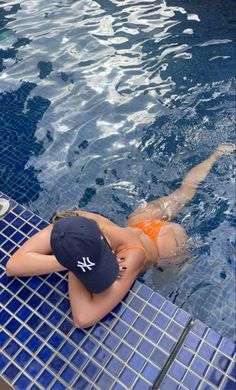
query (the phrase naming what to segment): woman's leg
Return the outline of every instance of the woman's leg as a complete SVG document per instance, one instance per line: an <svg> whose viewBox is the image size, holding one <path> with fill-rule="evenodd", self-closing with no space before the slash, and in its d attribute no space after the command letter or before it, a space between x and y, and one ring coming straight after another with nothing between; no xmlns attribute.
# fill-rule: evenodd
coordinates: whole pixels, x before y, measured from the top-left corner
<svg viewBox="0 0 236 390"><path fill-rule="evenodd" d="M165 219L169 220L173 218L176 213L187 203L192 199L199 184L204 180L211 168L218 158L225 154L235 151L235 144L225 143L218 146L218 148L206 159L191 169L184 178L179 188L169 195L157 199L139 207L130 214L128 218L128 225L147 219Z"/></svg>

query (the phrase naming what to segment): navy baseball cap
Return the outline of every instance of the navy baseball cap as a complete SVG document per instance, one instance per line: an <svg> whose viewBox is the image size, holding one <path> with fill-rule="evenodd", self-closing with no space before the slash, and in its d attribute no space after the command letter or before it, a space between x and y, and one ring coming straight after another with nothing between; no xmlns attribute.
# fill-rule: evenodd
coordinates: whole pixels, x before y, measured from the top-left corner
<svg viewBox="0 0 236 390"><path fill-rule="evenodd" d="M59 220L53 227L50 240L52 251L59 263L75 274L90 292L95 293L101 292L108 288L116 279L119 273L119 266L115 254L109 246L95 221L79 216L71 216Z"/></svg>

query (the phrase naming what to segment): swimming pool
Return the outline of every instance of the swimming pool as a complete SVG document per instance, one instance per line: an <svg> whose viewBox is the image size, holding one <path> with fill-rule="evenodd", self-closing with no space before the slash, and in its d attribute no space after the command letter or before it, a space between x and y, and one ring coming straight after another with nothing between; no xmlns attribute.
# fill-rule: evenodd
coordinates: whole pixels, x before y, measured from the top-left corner
<svg viewBox="0 0 236 390"><path fill-rule="evenodd" d="M217 1L209 7L208 1L195 4L184 1L79 1L66 0L49 2L8 1L0 5L0 66L1 190L44 218L49 219L54 210L78 206L102 213L122 224L131 210L143 199L150 200L174 190L188 169L210 153L219 142L235 140L235 87L235 38L234 1ZM150 271L144 277L144 282L161 291L163 295L224 335L235 339L235 310L234 205L233 156L226 156L215 165L191 204L177 216L192 238L192 258L178 278L163 286L160 273Z"/></svg>

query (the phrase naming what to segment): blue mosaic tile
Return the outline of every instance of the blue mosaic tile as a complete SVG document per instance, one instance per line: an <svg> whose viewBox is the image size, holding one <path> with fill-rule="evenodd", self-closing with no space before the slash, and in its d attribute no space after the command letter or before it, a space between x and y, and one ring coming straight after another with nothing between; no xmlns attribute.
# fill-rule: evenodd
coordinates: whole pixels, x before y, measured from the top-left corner
<svg viewBox="0 0 236 390"><path fill-rule="evenodd" d="M1 302L4 306L1 312L1 319L4 329L0 334L0 344L4 351L0 359L0 373L18 389L38 390L45 388L52 390L66 390L70 387L75 389L92 390L94 386L102 390L125 390L130 387L134 390L151 390L152 385L163 368L191 318L189 314L180 309L146 286L137 281L133 284L131 292L99 323L87 330L75 329L72 321L68 294L67 272L57 273L35 277L13 278L4 275L4 267L17 243L22 244L28 237L48 224L32 212L14 203L14 213L9 212L0 223L2 242L6 252L0 251L1 264L0 269L0 284L4 287L1 296ZM208 328L199 321L195 321L161 385L160 389L194 389L201 385L202 390L204 385L220 386L229 385L234 382L235 369L232 362L232 357L235 351L235 345ZM12 222L10 227L8 221Z"/></svg>
<svg viewBox="0 0 236 390"><path fill-rule="evenodd" d="M126 361L127 361L127 360L131 354L132 352L132 348L125 344L126 343L121 343L117 348L115 351L116 354L121 360Z"/></svg>
<svg viewBox="0 0 236 390"><path fill-rule="evenodd" d="M51 387L50 385L50 390L67 390L67 388L61 381L57 380Z"/></svg>
<svg viewBox="0 0 236 390"><path fill-rule="evenodd" d="M141 315L145 318L150 322L153 320L156 315L156 308L155 310L152 306L148 305L145 305L142 311L141 310Z"/></svg>
<svg viewBox="0 0 236 390"><path fill-rule="evenodd" d="M229 375L236 380L236 363L234 362L232 362L232 363L229 370L228 375Z"/></svg>
<svg viewBox="0 0 236 390"><path fill-rule="evenodd" d="M219 346L219 350L225 354L229 357L233 357L233 356L236 351L236 344L234 343L230 340L229 339L223 338Z"/></svg>
<svg viewBox="0 0 236 390"><path fill-rule="evenodd" d="M202 340L197 337L197 336L190 332L186 337L184 341L184 344L185 346L193 351L196 351L201 341Z"/></svg>
<svg viewBox="0 0 236 390"><path fill-rule="evenodd" d="M198 386L200 382L200 378L195 375L194 373L188 372L184 378L183 383L189 390L193 390L197 389Z"/></svg>
<svg viewBox="0 0 236 390"><path fill-rule="evenodd" d="M27 285L29 287L34 291L42 284L42 281L40 277L35 276L33 277L32 277L28 280Z"/></svg>
<svg viewBox="0 0 236 390"><path fill-rule="evenodd" d="M175 341L166 335L164 334L161 338L158 344L158 346L159 346L170 354L173 349L175 345Z"/></svg>
<svg viewBox="0 0 236 390"><path fill-rule="evenodd" d="M13 318L14 319L12 319L8 322L6 326L5 326L8 331L13 334L18 330L20 326L20 322L17 320Z"/></svg>
<svg viewBox="0 0 236 390"><path fill-rule="evenodd" d="M167 327L166 330L167 333L177 340L178 340L183 332L184 328L183 328L179 325L172 321L171 321Z"/></svg>
<svg viewBox="0 0 236 390"><path fill-rule="evenodd" d="M15 218L16 217L15 214L14 214L10 212L5 216L4 215L4 220L7 222L11 223Z"/></svg>
<svg viewBox="0 0 236 390"><path fill-rule="evenodd" d="M213 356L215 352L215 349L206 343L204 343L200 346L199 351L199 355L203 357L208 361L212 361L210 360L213 359Z"/></svg>
<svg viewBox="0 0 236 390"><path fill-rule="evenodd" d="M127 368L126 366L120 374L118 378L127 388L131 388L136 379L137 375L137 374L128 367Z"/></svg>
<svg viewBox="0 0 236 390"><path fill-rule="evenodd" d="M58 312L54 310L49 316L48 319L52 325L54 325L56 327L63 317L62 314L61 314Z"/></svg>
<svg viewBox="0 0 236 390"><path fill-rule="evenodd" d="M110 356L110 352L108 352L105 348L101 347L99 347L95 353L94 356L93 356L96 361L102 365L104 365L107 361Z"/></svg>
<svg viewBox="0 0 236 390"><path fill-rule="evenodd" d="M53 350L46 345L42 347L38 353L37 356L42 362L47 363L48 361L51 357L53 353Z"/></svg>
<svg viewBox="0 0 236 390"><path fill-rule="evenodd" d="M112 351L115 350L115 349L120 342L120 339L116 336L113 334L108 334L106 338L103 340L103 344Z"/></svg>
<svg viewBox="0 0 236 390"><path fill-rule="evenodd" d="M20 292L19 291L22 287L23 285L20 280L16 279L15 278L11 284L9 284L8 289L12 291L14 293Z"/></svg>
<svg viewBox="0 0 236 390"><path fill-rule="evenodd" d="M95 381L95 379L98 374L100 370L98 365L97 364L90 361L83 370L83 373L86 374L91 381Z"/></svg>
<svg viewBox="0 0 236 390"><path fill-rule="evenodd" d="M152 353L150 357L150 361L151 360L157 365L161 368L163 368L168 358L168 357L167 353L166 353L160 349L156 347Z"/></svg>
<svg viewBox="0 0 236 390"><path fill-rule="evenodd" d="M62 346L59 351L64 357L69 358L72 354L74 352L75 348L72 344L67 341L62 345Z"/></svg>
<svg viewBox="0 0 236 390"><path fill-rule="evenodd" d="M191 363L190 362L192 359L194 355L194 353L190 351L185 349L186 348L181 348L177 355L177 358L179 361L187 366Z"/></svg>
<svg viewBox="0 0 236 390"><path fill-rule="evenodd" d="M32 352L36 352L40 346L42 342L41 341L38 337L34 335L27 343L26 345Z"/></svg>
<svg viewBox="0 0 236 390"><path fill-rule="evenodd" d="M45 369L41 375L37 379L37 380L42 387L43 385L43 388L48 388L49 384L51 383L54 378L52 374L47 370Z"/></svg>
<svg viewBox="0 0 236 390"><path fill-rule="evenodd" d="M16 353L19 350L20 346L18 343L13 340L10 340L10 341L4 349L4 352L12 358Z"/></svg>
<svg viewBox="0 0 236 390"><path fill-rule="evenodd" d="M138 290L138 295L146 301L150 298L153 292L154 291L150 288L142 284L141 284L139 289Z"/></svg>
<svg viewBox="0 0 236 390"><path fill-rule="evenodd" d="M32 357L26 350L22 349L17 355L14 359L14 360L19 366L24 367L28 362L31 358Z"/></svg>
<svg viewBox="0 0 236 390"><path fill-rule="evenodd" d="M9 238L10 238L10 237L15 231L15 229L11 226L7 226L3 231L4 235Z"/></svg>
<svg viewBox="0 0 236 390"><path fill-rule="evenodd" d="M2 330L1 332L0 330L0 348L2 348L6 342L6 340L7 342L9 338L7 334Z"/></svg>
<svg viewBox="0 0 236 390"><path fill-rule="evenodd" d="M212 329L209 329L206 335L205 336L205 340L210 344L215 347L217 347L221 339L221 336L216 332Z"/></svg>
<svg viewBox="0 0 236 390"><path fill-rule="evenodd" d="M153 323L159 327L159 328L164 330L166 329L168 324L169 324L170 320L166 315L160 312L161 313L158 313L153 322L155 322Z"/></svg>
<svg viewBox="0 0 236 390"><path fill-rule="evenodd" d="M20 244L24 238L25 238L23 234L19 232L16 232L12 235L11 240L13 241L17 244Z"/></svg>
<svg viewBox="0 0 236 390"><path fill-rule="evenodd" d="M176 361L171 365L170 371L169 369L168 374L178 381L179 382L181 381L187 370L187 367L184 366Z"/></svg>
<svg viewBox="0 0 236 390"><path fill-rule="evenodd" d="M31 335L31 333L27 328L23 327L19 330L20 331L16 333L16 338L23 343L24 343L28 340Z"/></svg>
<svg viewBox="0 0 236 390"><path fill-rule="evenodd" d="M145 339L143 339L137 347L137 351L147 358L149 357L154 348L154 345L147 340Z"/></svg>
<svg viewBox="0 0 236 390"><path fill-rule="evenodd" d="M66 363L63 359L58 356L54 356L52 360L49 364L50 369L56 372L57 373L59 372Z"/></svg>
<svg viewBox="0 0 236 390"><path fill-rule="evenodd" d="M112 329L114 333L115 333L120 337L121 337L126 333L129 328L127 325L120 321L118 321L113 327Z"/></svg>
<svg viewBox="0 0 236 390"><path fill-rule="evenodd" d="M141 372L142 376L150 382L153 383L157 377L160 372L160 369L153 365L152 363L148 362L145 366Z"/></svg>
<svg viewBox="0 0 236 390"><path fill-rule="evenodd" d="M156 327L153 325L151 325L147 331L146 333L146 337L150 338L149 339L155 343L158 341L162 334L161 330Z"/></svg>
<svg viewBox="0 0 236 390"><path fill-rule="evenodd" d="M52 333L53 329L52 327L45 323L44 322L38 330L37 329L37 334L43 338L44 339L45 339Z"/></svg>
<svg viewBox="0 0 236 390"><path fill-rule="evenodd" d="M103 325L104 323L107 327L111 328L113 325L117 320L115 316L111 313L108 313L103 319Z"/></svg>
<svg viewBox="0 0 236 390"><path fill-rule="evenodd" d="M73 357L72 357L71 361L75 366L76 367L78 368L76 369L81 369L84 364L85 363L87 359L86 355L81 352L82 351L77 351Z"/></svg>
<svg viewBox="0 0 236 390"><path fill-rule="evenodd" d="M43 368L42 364L41 364L35 359L33 359L25 369L25 372L30 376L33 378L35 378Z"/></svg>
<svg viewBox="0 0 236 390"><path fill-rule="evenodd" d="M98 377L96 380L96 385L101 389L106 390L110 390L114 381L113 377L111 377L108 373L104 372L102 372Z"/></svg>
<svg viewBox="0 0 236 390"><path fill-rule="evenodd" d="M70 339L73 340L76 345L78 345L81 341L82 340L86 337L86 332L81 329L75 329L70 336Z"/></svg>
<svg viewBox="0 0 236 390"><path fill-rule="evenodd" d="M1 314L0 312L0 317L1 325L3 325L8 321L11 316L6 310L2 309Z"/></svg>
<svg viewBox="0 0 236 390"><path fill-rule="evenodd" d="M178 383L168 376L167 375L163 381L160 386L160 390L177 390L177 389L179 390L180 388Z"/></svg>
<svg viewBox="0 0 236 390"><path fill-rule="evenodd" d="M46 297L51 291L51 287L45 283L44 283L37 289L37 293L43 297Z"/></svg>
<svg viewBox="0 0 236 390"><path fill-rule="evenodd" d="M136 353L132 355L128 362L128 365L132 368L137 372L140 372L146 362L146 360L140 355Z"/></svg>
<svg viewBox="0 0 236 390"><path fill-rule="evenodd" d="M236 382L229 378L225 378L224 382L222 384L222 389L227 390L235 390L236 386Z"/></svg>
<svg viewBox="0 0 236 390"><path fill-rule="evenodd" d="M178 309L174 316L174 320L178 323L183 326L186 326L190 320L191 318L190 314L188 313L187 313L181 309Z"/></svg>
<svg viewBox="0 0 236 390"><path fill-rule="evenodd" d="M20 218L16 218L12 223L13 226L18 229L24 224L24 221Z"/></svg>
<svg viewBox="0 0 236 390"><path fill-rule="evenodd" d="M10 382L12 382L17 375L18 375L20 371L18 367L15 364L11 363L10 364L6 369L7 370L3 371L3 376Z"/></svg>
<svg viewBox="0 0 236 390"><path fill-rule="evenodd" d="M73 381L75 376L76 376L76 370L71 367L68 364L65 369L62 371L61 376L62 379L69 384Z"/></svg>
<svg viewBox="0 0 236 390"><path fill-rule="evenodd" d="M31 382L30 379L23 374L21 374L19 378L18 377L14 384L14 388L17 390L20 390L27 389Z"/></svg>
<svg viewBox="0 0 236 390"><path fill-rule="evenodd" d="M125 339L125 340L130 346L135 348L138 343L140 340L142 336L133 330L131 330L133 329L129 330L124 339Z"/></svg>
<svg viewBox="0 0 236 390"><path fill-rule="evenodd" d="M75 389L81 390L84 389L82 390L87 390L91 387L89 382L81 375L79 377L73 385Z"/></svg>
<svg viewBox="0 0 236 390"><path fill-rule="evenodd" d="M92 352L93 352L96 347L97 349L98 344L92 339L90 338L88 338L82 343L81 348L89 354L89 353L92 354Z"/></svg>
<svg viewBox="0 0 236 390"><path fill-rule="evenodd" d="M123 367L124 366L122 362L114 356L113 356L105 366L107 371L115 377L120 373Z"/></svg>
<svg viewBox="0 0 236 390"><path fill-rule="evenodd" d="M213 367L209 367L211 368L209 369L206 376L208 380L212 383L217 387L219 388L221 382L223 378L223 373L217 369Z"/></svg>
<svg viewBox="0 0 236 390"><path fill-rule="evenodd" d="M162 296L157 293L153 293L148 301L148 302L156 308L160 308L163 304L165 301L165 300Z"/></svg>
<svg viewBox="0 0 236 390"><path fill-rule="evenodd" d="M222 354L221 353L217 353L214 358L213 363L213 365L219 368L223 371L226 372L229 366L230 362L231 362L229 358L228 358Z"/></svg>
<svg viewBox="0 0 236 390"><path fill-rule="evenodd" d="M0 350L0 369L1 371L5 368L3 367L6 367L9 362L9 358L7 358Z"/></svg>
<svg viewBox="0 0 236 390"><path fill-rule="evenodd" d="M192 362L191 366L191 370L196 373L200 376L204 376L205 373L207 368L208 368L208 363L203 359L198 356L195 356Z"/></svg>

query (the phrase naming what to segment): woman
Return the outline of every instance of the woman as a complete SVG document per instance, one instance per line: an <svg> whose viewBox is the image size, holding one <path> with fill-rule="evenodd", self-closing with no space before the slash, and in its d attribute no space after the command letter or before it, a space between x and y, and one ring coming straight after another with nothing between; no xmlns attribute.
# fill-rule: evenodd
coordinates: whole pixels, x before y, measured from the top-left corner
<svg viewBox="0 0 236 390"><path fill-rule="evenodd" d="M187 238L186 232L180 225L170 221L179 209L192 199L199 183L204 179L214 163L220 156L235 150L235 144L221 144L208 158L189 171L179 188L171 194L138 207L134 212L129 215L126 227L120 227L106 218L97 214L81 210L59 213L54 216L53 225L50 225L30 238L24 245L15 252L6 265L7 276L27 276L38 275L58 271L69 270L68 277L69 296L74 322L77 327L85 328L93 325L113 309L122 299L128 291L138 274L145 271L152 265L157 265L164 268L170 258L174 261L185 253L185 245Z"/></svg>

